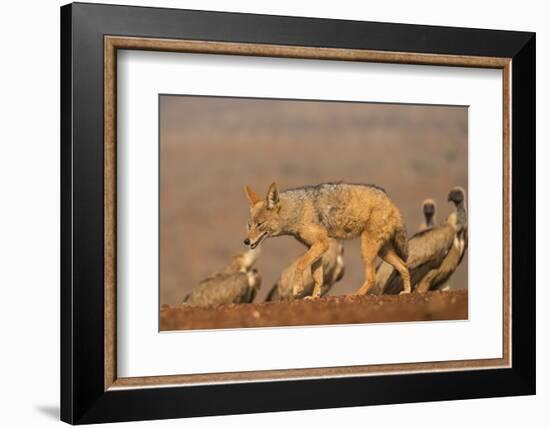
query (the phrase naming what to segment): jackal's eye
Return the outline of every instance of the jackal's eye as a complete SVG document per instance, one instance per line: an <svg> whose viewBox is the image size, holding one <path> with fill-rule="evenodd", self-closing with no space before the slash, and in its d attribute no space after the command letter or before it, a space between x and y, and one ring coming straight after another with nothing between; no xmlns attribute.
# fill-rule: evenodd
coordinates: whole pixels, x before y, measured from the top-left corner
<svg viewBox="0 0 550 428"><path fill-rule="evenodd" d="M264 225L264 222L258 222L257 224L256 222L256 227L259 228Z"/></svg>

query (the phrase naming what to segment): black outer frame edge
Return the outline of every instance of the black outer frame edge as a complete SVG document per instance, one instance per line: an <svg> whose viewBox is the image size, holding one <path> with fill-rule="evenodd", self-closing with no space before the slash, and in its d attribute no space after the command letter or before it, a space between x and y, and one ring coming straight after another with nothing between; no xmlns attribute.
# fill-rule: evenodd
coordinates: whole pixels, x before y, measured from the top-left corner
<svg viewBox="0 0 550 428"><path fill-rule="evenodd" d="M526 32L394 23L257 14L167 8L81 3L71 3L91 23L97 24L97 31L104 30L109 35L178 39L240 42L245 43L261 43L268 32L276 27L276 32L269 35L274 40L262 43L281 45L367 49L382 51L396 51L395 45L403 47L397 51L404 52L503 57L513 57L527 41L532 33ZM162 31L157 25L162 20ZM203 26L207 20L210 26ZM154 15L153 19L146 18Z"/></svg>
<svg viewBox="0 0 550 428"><path fill-rule="evenodd" d="M60 229L61 233L60 244L60 269L61 287L60 318L60 412L61 420L71 423L75 422L73 411L74 404L73 395L73 371L72 328L73 310L72 269L72 151L72 63L72 9L70 5L61 8L60 13L61 30L60 35L60 114L60 132L61 136L60 155L61 170L60 175Z"/></svg>
<svg viewBox="0 0 550 428"><path fill-rule="evenodd" d="M79 420L78 424L116 422L239 414L349 407L486 398L527 395L531 395L535 392L511 369L376 376L370 378L352 378L322 379L192 387L156 388L131 390L109 391ZM424 391L423 385L429 385Z"/></svg>
<svg viewBox="0 0 550 428"><path fill-rule="evenodd" d="M512 193L512 276L512 314L512 356L513 368L526 384L527 388L534 394L536 390L536 216L536 36L534 32L521 50L513 57L512 64Z"/></svg>
<svg viewBox="0 0 550 428"><path fill-rule="evenodd" d="M74 4L62 7L61 81L62 169L61 173L62 251L61 419L70 423L91 423L337 407L534 394L535 390L535 294L534 227L535 85L535 41L533 33L515 32L377 23L134 7ZM513 369L508 369L329 379L316 379L222 385L103 391L103 38L105 34L133 36L334 47L435 53L513 57L513 140L522 144L512 144L514 176L512 200L516 208L513 214L513 284L527 282L529 289L513 288Z"/></svg>

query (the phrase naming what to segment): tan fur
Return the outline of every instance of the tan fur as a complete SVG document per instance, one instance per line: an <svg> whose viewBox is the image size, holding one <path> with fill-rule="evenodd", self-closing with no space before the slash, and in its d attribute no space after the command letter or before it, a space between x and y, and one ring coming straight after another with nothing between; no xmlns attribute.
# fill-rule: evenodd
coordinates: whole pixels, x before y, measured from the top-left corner
<svg viewBox="0 0 550 428"><path fill-rule="evenodd" d="M385 262L381 262L376 270L376 279L373 287L369 290L369 294L378 295L390 292L400 292L403 288L399 279L391 276L394 272L393 266ZM436 209L436 204L434 200L430 198L422 200L421 208L423 220L418 229L421 232L435 227ZM408 241L409 253L414 254L413 259L420 250L416 247L423 243L413 237L412 239ZM406 261L411 270L411 261L410 258ZM397 283L390 286L390 279ZM414 282L412 284L414 287Z"/></svg>
<svg viewBox="0 0 550 428"><path fill-rule="evenodd" d="M244 189L247 196L249 200L251 206L255 205L256 203L261 201L261 199L249 186L245 186Z"/></svg>
<svg viewBox="0 0 550 428"><path fill-rule="evenodd" d="M267 301L282 300L291 300L314 295L318 291L314 290L315 284L311 274L311 270L307 269L303 272L303 276L302 280L304 285L303 295L293 295L294 276L299 259L284 269L276 283L268 294ZM344 273L343 248L341 243L333 239L329 239L329 248L326 253L322 255L323 286L318 293L322 296L326 294L336 282L342 278Z"/></svg>
<svg viewBox="0 0 550 428"><path fill-rule="evenodd" d="M362 253L365 263L365 282L357 292L364 295L374 283L375 269L375 262L378 255L396 267L402 273L407 292L410 291L408 272L406 268L407 248L406 231L400 212L384 191L374 186L339 183L328 183L279 192L274 182L268 191L265 199L252 204L250 192L246 192L251 204L248 236L245 242L255 249L267 237L291 235L309 248L297 263L295 275L294 294L299 295L303 293L304 286L302 276L306 269L313 269L312 274L315 284L314 297L318 297L323 284L322 263L316 263L329 248L329 238L340 239L350 239L361 237Z"/></svg>

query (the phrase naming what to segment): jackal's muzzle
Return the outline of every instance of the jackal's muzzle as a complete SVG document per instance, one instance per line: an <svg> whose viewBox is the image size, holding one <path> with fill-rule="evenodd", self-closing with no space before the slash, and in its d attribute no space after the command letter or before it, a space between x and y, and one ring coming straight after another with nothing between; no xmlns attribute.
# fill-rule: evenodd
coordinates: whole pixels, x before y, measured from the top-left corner
<svg viewBox="0 0 550 428"><path fill-rule="evenodd" d="M244 244L249 246L252 250L259 246L264 239L268 236L268 233L264 231L256 237L251 239L252 238L248 237L244 240Z"/></svg>

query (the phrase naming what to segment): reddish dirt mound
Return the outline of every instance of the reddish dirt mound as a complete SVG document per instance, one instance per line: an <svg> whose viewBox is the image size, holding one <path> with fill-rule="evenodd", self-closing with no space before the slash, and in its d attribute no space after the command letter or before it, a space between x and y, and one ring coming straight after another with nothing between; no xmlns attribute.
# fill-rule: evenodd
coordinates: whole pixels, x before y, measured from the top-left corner
<svg viewBox="0 0 550 428"><path fill-rule="evenodd" d="M342 324L445 320L462 320L468 318L468 290L455 290L453 291L436 291L423 294L386 295L382 296L329 296L314 300L298 300L290 302L272 302L224 305L213 308L195 308L182 305L171 306L163 305L160 312L160 330L173 330L231 328Z"/></svg>

